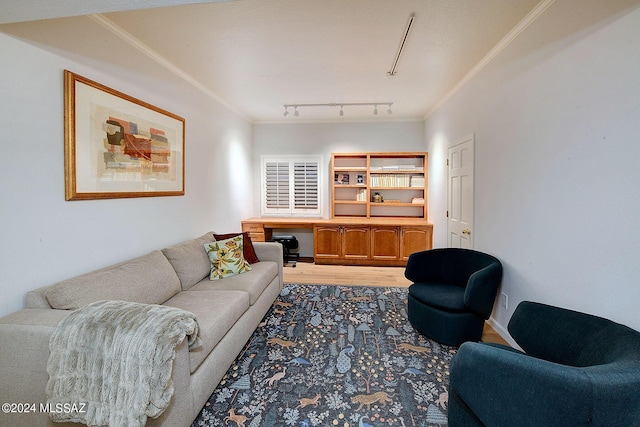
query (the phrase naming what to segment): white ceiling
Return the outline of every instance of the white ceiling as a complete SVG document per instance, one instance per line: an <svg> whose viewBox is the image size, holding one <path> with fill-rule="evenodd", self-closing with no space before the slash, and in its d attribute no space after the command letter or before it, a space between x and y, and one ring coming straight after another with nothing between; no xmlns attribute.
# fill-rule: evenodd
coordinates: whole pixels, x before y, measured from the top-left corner
<svg viewBox="0 0 640 427"><path fill-rule="evenodd" d="M253 122L327 121L422 119L443 99L537 6L540 0L251 0L195 2L187 0L118 0L67 0L63 9L58 1L52 9L50 0L2 0L0 7L0 23L95 13L94 24L105 26L153 57L160 55L161 62L216 97ZM393 102L393 115L388 116L383 108L374 118L371 107L344 107L345 117L338 117L338 108L300 108L300 117L283 118L283 104L319 103ZM415 19L394 77L388 75L411 14L415 14Z"/></svg>

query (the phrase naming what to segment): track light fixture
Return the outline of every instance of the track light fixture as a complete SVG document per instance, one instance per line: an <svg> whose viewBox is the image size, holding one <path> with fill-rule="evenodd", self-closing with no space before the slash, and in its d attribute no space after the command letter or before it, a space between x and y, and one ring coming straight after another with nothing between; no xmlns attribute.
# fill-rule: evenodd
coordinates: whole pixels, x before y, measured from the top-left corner
<svg viewBox="0 0 640 427"><path fill-rule="evenodd" d="M299 117L300 114L298 109L302 107L340 107L339 114L340 118L344 116L344 107L355 106L374 106L373 115L378 115L378 105L387 106L387 114L392 114L391 106L393 105L393 102L379 102L375 103L330 103L308 104L284 104L283 106L285 110L284 113L284 117L288 117L290 114L288 110L290 108L294 108L294 117Z"/></svg>
<svg viewBox="0 0 640 427"><path fill-rule="evenodd" d="M396 76L396 69L399 61L404 49L407 40L413 24L415 18L415 14L411 14L408 21L407 26L404 33L402 38L397 52L390 70L387 74L389 76Z"/></svg>

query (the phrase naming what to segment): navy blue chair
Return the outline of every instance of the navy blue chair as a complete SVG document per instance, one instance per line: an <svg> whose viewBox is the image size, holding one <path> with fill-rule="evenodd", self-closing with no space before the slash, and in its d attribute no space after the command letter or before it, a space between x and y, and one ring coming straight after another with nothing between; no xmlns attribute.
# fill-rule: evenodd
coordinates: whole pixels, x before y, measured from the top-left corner
<svg viewBox="0 0 640 427"><path fill-rule="evenodd" d="M485 426L497 427L526 426L544 427L549 426L640 427L640 333L628 327L600 317L534 302L521 302L508 323L508 331L524 352L500 344L478 343L464 343L452 359L450 373L448 419L450 427Z"/></svg>
<svg viewBox="0 0 640 427"><path fill-rule="evenodd" d="M490 317L502 277L502 264L496 257L475 250L454 248L443 248L412 253L409 258L405 270L405 277L414 283L409 287L408 304L408 318L413 327L422 334L443 344L457 347L466 341L479 341L482 335L485 320Z"/></svg>

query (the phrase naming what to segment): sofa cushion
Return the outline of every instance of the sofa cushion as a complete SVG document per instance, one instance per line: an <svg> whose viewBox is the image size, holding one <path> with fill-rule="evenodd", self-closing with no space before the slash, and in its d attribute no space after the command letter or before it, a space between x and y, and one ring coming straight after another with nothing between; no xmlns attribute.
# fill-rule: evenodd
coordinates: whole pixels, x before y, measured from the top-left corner
<svg viewBox="0 0 640 427"><path fill-rule="evenodd" d="M91 303L102 300L119 300L151 304L161 304L176 294L180 291L180 282L173 268L165 256L158 250L137 258L60 282L46 290L46 298L53 309L77 309Z"/></svg>
<svg viewBox="0 0 640 427"><path fill-rule="evenodd" d="M222 291L181 292L170 299L164 305L187 310L195 315L199 326L199 332L202 343L201 347L190 351L190 372L193 373L207 357L211 351L249 307L249 295L244 291Z"/></svg>
<svg viewBox="0 0 640 427"><path fill-rule="evenodd" d="M242 232L244 233L213 234L216 241L224 240L230 238L234 237L240 234L242 234L243 238L243 253L245 260L251 264L256 263L260 261L255 252L253 244L248 232Z"/></svg>
<svg viewBox="0 0 640 427"><path fill-rule="evenodd" d="M241 234L237 236L224 240L203 244L211 263L210 280L217 280L243 273L252 270L251 266L245 259L243 255L243 238Z"/></svg>
<svg viewBox="0 0 640 427"><path fill-rule="evenodd" d="M278 263L271 261L262 261L259 263L252 265L252 270L239 275L225 278L221 280L213 281L206 279L203 280L189 289L189 291L228 290L240 290L248 293L250 298L250 304L253 305L265 289L278 274Z"/></svg>
<svg viewBox="0 0 640 427"><path fill-rule="evenodd" d="M186 290L210 274L210 261L203 247L204 244L214 241L213 234L210 232L198 238L194 239L161 250L173 267L181 283L182 289Z"/></svg>

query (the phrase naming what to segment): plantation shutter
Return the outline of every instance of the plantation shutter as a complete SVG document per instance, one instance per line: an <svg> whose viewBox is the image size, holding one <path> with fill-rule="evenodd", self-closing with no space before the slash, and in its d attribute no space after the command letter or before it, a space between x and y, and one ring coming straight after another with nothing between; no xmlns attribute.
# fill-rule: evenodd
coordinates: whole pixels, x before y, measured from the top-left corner
<svg viewBox="0 0 640 427"><path fill-rule="evenodd" d="M318 209L318 162L294 162L294 210Z"/></svg>
<svg viewBox="0 0 640 427"><path fill-rule="evenodd" d="M262 215L305 216L321 216L321 203L320 199L321 189L320 170L321 156L289 156L285 157L279 156L262 156Z"/></svg>
<svg viewBox="0 0 640 427"><path fill-rule="evenodd" d="M289 183L289 162L267 162L265 165L266 172L265 176L266 182L266 207L270 210L285 210L285 212L289 211L290 198Z"/></svg>

